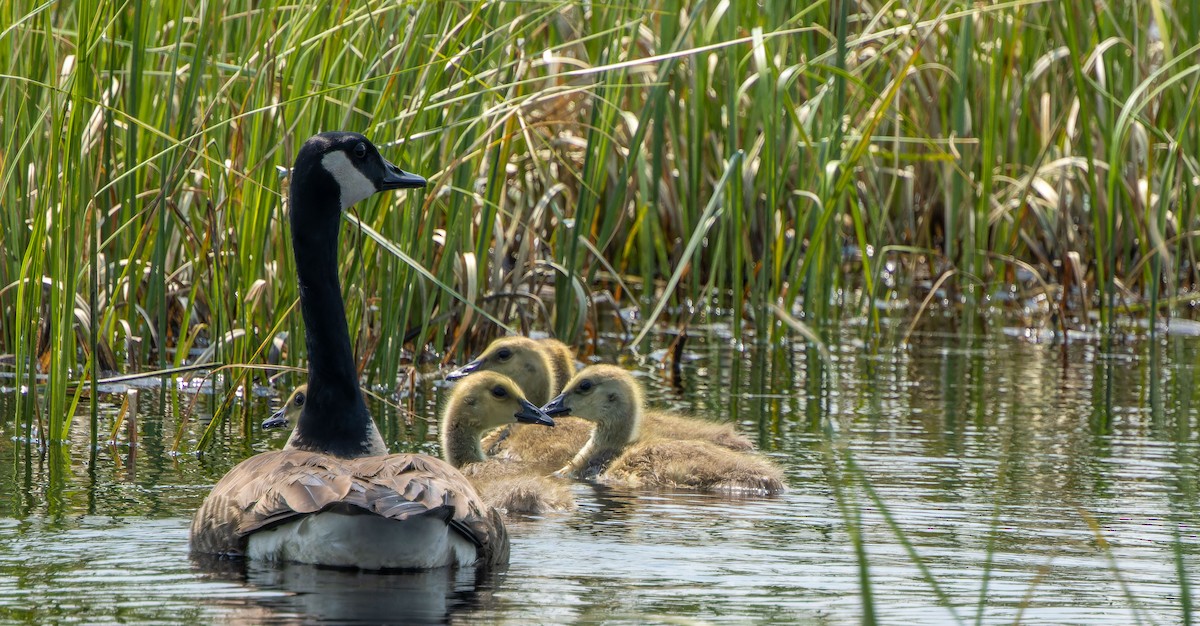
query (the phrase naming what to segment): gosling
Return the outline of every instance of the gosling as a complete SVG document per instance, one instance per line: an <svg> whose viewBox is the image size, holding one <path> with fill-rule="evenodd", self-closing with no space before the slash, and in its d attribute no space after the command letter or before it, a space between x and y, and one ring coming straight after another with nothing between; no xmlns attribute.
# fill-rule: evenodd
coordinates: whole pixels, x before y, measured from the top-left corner
<svg viewBox="0 0 1200 626"><path fill-rule="evenodd" d="M555 474L628 486L771 495L784 491L783 472L775 463L754 454L725 448L708 441L671 439L642 432L645 412L641 387L629 372L611 365L593 365L579 372L568 384L564 392L542 408L550 416L570 414L593 422L596 426L592 435L574 458Z"/></svg>
<svg viewBox="0 0 1200 626"><path fill-rule="evenodd" d="M507 459L486 458L480 442L480 432L519 421L552 426L556 424L526 399L520 387L512 380L500 374L484 371L471 376L453 388L443 411L441 425L441 438L444 459L463 473L477 490L485 503L512 514L540 514L552 511L563 511L575 508L574 499L567 485L560 480L546 476L536 468Z"/></svg>

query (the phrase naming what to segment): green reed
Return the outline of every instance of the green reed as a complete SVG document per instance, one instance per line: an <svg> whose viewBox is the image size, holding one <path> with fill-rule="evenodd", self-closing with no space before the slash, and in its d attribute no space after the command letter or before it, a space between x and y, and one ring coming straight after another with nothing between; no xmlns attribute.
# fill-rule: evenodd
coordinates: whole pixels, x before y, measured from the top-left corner
<svg viewBox="0 0 1200 626"><path fill-rule="evenodd" d="M367 132L389 157L431 178L429 189L373 199L355 210L364 228L344 227L342 280L363 376L385 389L402 385L404 368L424 354L466 354L503 329L547 331L573 342L585 341L611 320L613 305L685 327L696 311L715 307L734 316L735 339L792 332L777 310L824 334L838 318L867 316L866 337L877 341L879 302L906 301L914 314L933 303L961 304L964 318L983 314L985 297L1006 291L1039 298L1017 314L1037 325L1090 328L1092 310L1109 330L1122 314L1178 315L1196 283L1197 70L1199 7L1189 4L916 2L866 15L849 2L666 0L643 3L408 1L355 4L80 0L73 3L6 3L0 13L0 311L0 365L35 392L18 398L20 420L31 436L64 439L87 379L106 373L186 365L204 351L217 364L303 363L303 351L286 214L286 168L303 139L317 130L345 128ZM271 348L286 335L286 355Z"/></svg>

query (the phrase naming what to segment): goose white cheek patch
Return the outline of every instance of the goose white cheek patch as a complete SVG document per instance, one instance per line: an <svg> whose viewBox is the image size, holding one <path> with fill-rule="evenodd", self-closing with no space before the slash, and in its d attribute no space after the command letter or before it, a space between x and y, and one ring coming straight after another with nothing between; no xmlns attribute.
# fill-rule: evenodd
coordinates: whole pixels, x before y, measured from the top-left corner
<svg viewBox="0 0 1200 626"><path fill-rule="evenodd" d="M369 197L377 192L376 185L359 171L343 151L337 150L327 154L321 159L322 167L332 176L339 186L340 192L341 209L345 211L352 205Z"/></svg>

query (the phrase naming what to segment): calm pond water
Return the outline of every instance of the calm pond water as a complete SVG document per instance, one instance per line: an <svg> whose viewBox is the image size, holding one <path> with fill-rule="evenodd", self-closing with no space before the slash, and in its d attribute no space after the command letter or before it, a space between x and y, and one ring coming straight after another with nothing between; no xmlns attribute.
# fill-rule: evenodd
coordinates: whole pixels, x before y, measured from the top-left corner
<svg viewBox="0 0 1200 626"><path fill-rule="evenodd" d="M13 421L11 389L0 400L0 621L12 623L332 623L493 622L528 623L763 622L848 625L862 620L864 576L877 618L886 623L995 623L1168 624L1182 622L1180 570L1197 589L1200 457L1194 375L1200 339L1187 335L1129 342L1103 354L1097 343L1036 344L1015 333L918 335L908 347L871 356L848 327L823 385L803 347L750 346L735 352L725 328L693 329L679 381L651 361L636 364L655 404L733 420L788 471L790 491L777 498L737 499L685 493L629 492L577 484L578 512L511 521L512 561L499 572L452 571L391 575L192 561L187 554L188 520L216 479L240 459L283 443L285 435L251 430L248 441L234 422L206 456L171 455L183 408L196 399L195 414L206 415L212 398L205 394L142 390L139 442L132 460L129 446L101 447L94 468L89 466L84 415L68 453L29 457ZM423 421L375 406L393 449L436 451L435 434ZM444 389L430 377L405 401L420 415L432 416ZM245 402L245 423L256 425L279 399L258 393ZM111 431L119 395L104 395L101 430ZM204 424L192 419L182 426L182 440L194 441Z"/></svg>

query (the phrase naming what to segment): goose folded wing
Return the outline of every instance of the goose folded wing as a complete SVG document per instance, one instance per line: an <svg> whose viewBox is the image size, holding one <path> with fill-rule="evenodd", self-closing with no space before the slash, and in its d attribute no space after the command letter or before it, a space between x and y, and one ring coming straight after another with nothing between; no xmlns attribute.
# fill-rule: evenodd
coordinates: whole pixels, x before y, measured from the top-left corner
<svg viewBox="0 0 1200 626"><path fill-rule="evenodd" d="M457 469L440 459L424 455L396 454L384 457L369 457L356 460L361 475L370 476L372 481L390 492L376 501L377 512L382 515L387 507L403 507L407 503L419 503L425 511L442 511L449 513L445 518L448 525L469 541L492 556L493 561L506 551L507 535L498 514L483 503L475 489ZM402 519L389 512L388 517Z"/></svg>
<svg viewBox="0 0 1200 626"><path fill-rule="evenodd" d="M294 450L263 453L244 461L228 473L214 488L193 522L193 550L214 554L240 554L244 552L246 537L256 531L268 529L305 515L332 510L348 514L372 514L400 521L416 516L431 515L445 520L449 526L479 548L498 545L505 538L467 480L451 466L431 457L403 454L353 459L341 459L318 453Z"/></svg>

